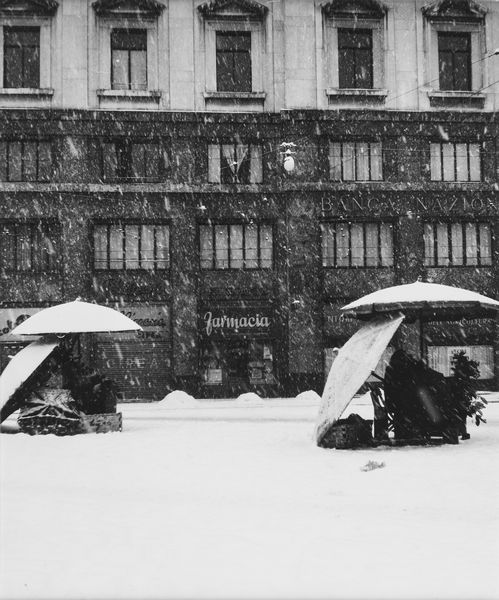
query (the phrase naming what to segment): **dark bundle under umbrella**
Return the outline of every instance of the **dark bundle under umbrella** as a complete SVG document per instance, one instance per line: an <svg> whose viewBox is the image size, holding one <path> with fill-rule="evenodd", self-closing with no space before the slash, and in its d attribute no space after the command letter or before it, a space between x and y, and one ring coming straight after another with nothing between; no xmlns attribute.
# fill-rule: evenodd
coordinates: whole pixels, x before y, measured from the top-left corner
<svg viewBox="0 0 499 600"><path fill-rule="evenodd" d="M18 420L21 430L30 434L47 434L66 435L80 432L82 427L82 416L68 390L63 389L41 388L30 395L21 410Z"/></svg>

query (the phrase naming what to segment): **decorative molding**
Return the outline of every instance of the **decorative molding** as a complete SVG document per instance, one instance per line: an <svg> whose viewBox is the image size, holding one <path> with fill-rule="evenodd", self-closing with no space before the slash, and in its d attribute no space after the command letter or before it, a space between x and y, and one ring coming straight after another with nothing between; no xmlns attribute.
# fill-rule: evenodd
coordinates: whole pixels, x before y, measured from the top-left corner
<svg viewBox="0 0 499 600"><path fill-rule="evenodd" d="M54 15L58 8L59 4L56 0L0 0L0 15L13 17L18 16L29 16L33 15L50 16Z"/></svg>
<svg viewBox="0 0 499 600"><path fill-rule="evenodd" d="M237 18L246 17L262 19L266 16L268 9L266 6L255 0L208 0L198 6L199 13L204 17L224 17Z"/></svg>
<svg viewBox="0 0 499 600"><path fill-rule="evenodd" d="M386 6L377 0L329 0L321 3L320 5L325 15L329 17L337 17L382 19L388 10Z"/></svg>
<svg viewBox="0 0 499 600"><path fill-rule="evenodd" d="M422 12L427 19L434 20L483 20L488 10L473 0L434 0L422 7Z"/></svg>
<svg viewBox="0 0 499 600"><path fill-rule="evenodd" d="M98 16L107 16L128 18L133 17L158 17L165 8L165 5L156 0L97 0L91 5Z"/></svg>

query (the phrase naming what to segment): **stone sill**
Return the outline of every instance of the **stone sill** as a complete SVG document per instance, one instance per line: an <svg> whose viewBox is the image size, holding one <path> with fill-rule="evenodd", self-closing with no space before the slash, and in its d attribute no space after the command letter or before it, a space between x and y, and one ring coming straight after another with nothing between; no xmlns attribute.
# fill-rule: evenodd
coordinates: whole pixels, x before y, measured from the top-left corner
<svg viewBox="0 0 499 600"><path fill-rule="evenodd" d="M263 100L267 97L265 92L231 92L211 91L207 91L203 93L205 99L228 100L247 100L251 101L258 100Z"/></svg>
<svg viewBox="0 0 499 600"><path fill-rule="evenodd" d="M134 101L152 100L157 101L162 96L162 92L159 90L110 90L98 89L97 94L100 98L113 99L124 99Z"/></svg>
<svg viewBox="0 0 499 600"><path fill-rule="evenodd" d="M0 88L0 96L13 96L36 97L52 97L54 94L54 89L50 88Z"/></svg>
<svg viewBox="0 0 499 600"><path fill-rule="evenodd" d="M346 88L326 88L326 95L329 97L343 97L364 99L368 98L379 101L384 101L389 92L385 89L368 89Z"/></svg>
<svg viewBox="0 0 499 600"><path fill-rule="evenodd" d="M428 94L431 106L438 106L442 107L459 106L459 107L468 106L483 108L485 101L485 94L471 91L429 91Z"/></svg>

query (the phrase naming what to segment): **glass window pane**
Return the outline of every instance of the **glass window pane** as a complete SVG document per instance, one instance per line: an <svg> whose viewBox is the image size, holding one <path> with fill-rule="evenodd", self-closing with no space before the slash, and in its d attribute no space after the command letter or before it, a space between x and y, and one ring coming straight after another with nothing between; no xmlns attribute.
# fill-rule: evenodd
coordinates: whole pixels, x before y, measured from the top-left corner
<svg viewBox="0 0 499 600"><path fill-rule="evenodd" d="M381 250L381 265L386 267L390 267L394 265L393 237L393 229L392 225L388 224L380 224Z"/></svg>
<svg viewBox="0 0 499 600"><path fill-rule="evenodd" d="M0 181L7 181L8 179L7 158L8 154L7 143L0 140Z"/></svg>
<svg viewBox="0 0 499 600"><path fill-rule="evenodd" d="M437 143L430 143L430 164L431 180L436 181L442 181L442 172L441 149L441 144Z"/></svg>
<svg viewBox="0 0 499 600"><path fill-rule="evenodd" d="M238 268L238 269L243 267L243 225L230 225L230 267L233 268Z"/></svg>
<svg viewBox="0 0 499 600"><path fill-rule="evenodd" d="M147 52L139 50L130 51L131 71L131 90L147 90Z"/></svg>
<svg viewBox="0 0 499 600"><path fill-rule="evenodd" d="M262 146L258 144L252 144L251 147L250 172L250 183L263 183L263 169L262 150Z"/></svg>
<svg viewBox="0 0 499 600"><path fill-rule="evenodd" d="M146 171L146 144L141 143L132 144L131 152L132 168L131 176L134 178L144 178Z"/></svg>
<svg viewBox="0 0 499 600"><path fill-rule="evenodd" d="M336 241L336 266L340 267L344 267L349 266L349 242L350 244L349 235L348 224L337 224L336 229L335 235Z"/></svg>
<svg viewBox="0 0 499 600"><path fill-rule="evenodd" d="M364 266L365 259L364 256L364 245L363 228L362 224L352 224L350 229L351 245L351 266Z"/></svg>
<svg viewBox="0 0 499 600"><path fill-rule="evenodd" d="M129 53L125 50L115 50L112 51L112 89L124 90L129 89Z"/></svg>
<svg viewBox="0 0 499 600"><path fill-rule="evenodd" d="M355 143L343 143L343 180L347 181L351 181L355 180Z"/></svg>
<svg viewBox="0 0 499 600"><path fill-rule="evenodd" d="M245 227L245 267L249 269L258 268L258 227L255 225L249 225Z"/></svg>
<svg viewBox="0 0 499 600"><path fill-rule="evenodd" d="M125 269L139 269L139 226L130 224L125 226Z"/></svg>
<svg viewBox="0 0 499 600"><path fill-rule="evenodd" d="M370 143L371 157L371 177L370 177L372 181L378 181L382 180L382 148L381 143Z"/></svg>
<svg viewBox="0 0 499 600"><path fill-rule="evenodd" d="M481 159L480 148L479 144L469 144L469 158L470 170L469 177L470 181L481 181Z"/></svg>
<svg viewBox="0 0 499 600"><path fill-rule="evenodd" d="M437 266L445 266L449 265L449 250L448 229L447 224L437 224L436 228L437 230Z"/></svg>
<svg viewBox="0 0 499 600"><path fill-rule="evenodd" d="M452 263L454 265L464 265L464 259L463 248L464 250L462 223L452 223L450 227L451 227L451 241Z"/></svg>
<svg viewBox="0 0 499 600"><path fill-rule="evenodd" d="M38 181L50 181L52 174L52 153L51 146L50 142L40 142L38 148Z"/></svg>
<svg viewBox="0 0 499 600"><path fill-rule="evenodd" d="M356 146L357 170L356 175L356 181L365 181L369 180L369 148L367 143L357 143Z"/></svg>
<svg viewBox="0 0 499 600"><path fill-rule="evenodd" d="M271 225L262 225L260 228L260 264L261 268L272 268L273 262L273 229Z"/></svg>
<svg viewBox="0 0 499 600"><path fill-rule="evenodd" d="M329 169L330 179L333 181L341 181L341 144L334 142L330 142L329 147Z"/></svg>
<svg viewBox="0 0 499 600"><path fill-rule="evenodd" d="M40 82L40 54L39 47L33 47L24 49L23 66L24 74L23 81L23 87L28 88L39 88Z"/></svg>
<svg viewBox="0 0 499 600"><path fill-rule="evenodd" d="M117 178L117 168L118 164L117 157L117 149L115 143L102 143L102 163L103 171L102 175L105 180L113 180Z"/></svg>
<svg viewBox="0 0 499 600"><path fill-rule="evenodd" d="M455 144L456 162L456 177L457 181L468 181L468 153L467 144L461 143Z"/></svg>
<svg viewBox="0 0 499 600"><path fill-rule="evenodd" d="M369 267L370 266L378 266L379 262L378 253L379 248L378 235L378 223L367 223L365 226L365 236L366 240L365 253L365 265Z"/></svg>
<svg viewBox="0 0 499 600"><path fill-rule="evenodd" d="M155 143L150 143L145 145L145 176L150 180L155 180L159 179L159 169L160 153L159 144Z"/></svg>
<svg viewBox="0 0 499 600"><path fill-rule="evenodd" d="M9 88L23 88L23 53L21 47L4 47L4 87Z"/></svg>
<svg viewBox="0 0 499 600"><path fill-rule="evenodd" d="M480 248L480 265L492 265L492 242L491 229L490 225L483 223L479 224Z"/></svg>
<svg viewBox="0 0 499 600"><path fill-rule="evenodd" d="M322 239L322 265L325 267L329 267L334 266L334 225L326 223L321 225Z"/></svg>
<svg viewBox="0 0 499 600"><path fill-rule="evenodd" d="M220 146L217 144L208 144L208 182L213 183L221 183L221 165Z"/></svg>
<svg viewBox="0 0 499 600"><path fill-rule="evenodd" d="M466 223L465 226L466 259L466 265L478 265L478 250L477 229L477 225L474 223Z"/></svg>
<svg viewBox="0 0 499 600"><path fill-rule="evenodd" d="M163 226L156 226L156 269L167 269L169 266L169 227L165 225Z"/></svg>
<svg viewBox="0 0 499 600"><path fill-rule="evenodd" d="M154 269L154 225L142 225L141 230L140 257L141 268L144 269L150 270Z"/></svg>
<svg viewBox="0 0 499 600"><path fill-rule="evenodd" d="M429 223L424 223L423 236L424 234L424 262L425 266L434 266L436 262L434 243L434 228L433 224Z"/></svg>
<svg viewBox="0 0 499 600"><path fill-rule="evenodd" d="M37 178L37 142L25 142L23 150L24 172L24 181L35 181Z"/></svg>
<svg viewBox="0 0 499 600"><path fill-rule="evenodd" d="M225 225L216 225L215 228L215 268L220 269L226 269L229 267L228 256L228 227Z"/></svg>
<svg viewBox="0 0 499 600"><path fill-rule="evenodd" d="M94 228L94 268L98 270L107 268L107 234L108 228L104 225L96 225Z"/></svg>
<svg viewBox="0 0 499 600"><path fill-rule="evenodd" d="M120 226L114 225L110 227L110 233L109 244L110 248L109 253L109 263L110 269L124 269L123 236L123 228Z"/></svg>
<svg viewBox="0 0 499 600"><path fill-rule="evenodd" d="M15 255L16 237L15 226L12 224L0 224L0 266L8 270L15 270Z"/></svg>
<svg viewBox="0 0 499 600"><path fill-rule="evenodd" d="M31 254L32 244L31 227L28 225L19 225L17 229L17 257L16 255L17 270L21 270L23 271L30 270L32 266L32 261Z"/></svg>
<svg viewBox="0 0 499 600"><path fill-rule="evenodd" d="M9 159L8 163L9 181L22 181L22 146L21 142L11 142L9 145Z"/></svg>
<svg viewBox="0 0 499 600"><path fill-rule="evenodd" d="M200 265L202 269L208 269L213 268L213 230L211 226L205 225L200 225Z"/></svg>
<svg viewBox="0 0 499 600"><path fill-rule="evenodd" d="M455 181L455 165L454 144L446 143L442 145L443 169L443 177L444 181Z"/></svg>

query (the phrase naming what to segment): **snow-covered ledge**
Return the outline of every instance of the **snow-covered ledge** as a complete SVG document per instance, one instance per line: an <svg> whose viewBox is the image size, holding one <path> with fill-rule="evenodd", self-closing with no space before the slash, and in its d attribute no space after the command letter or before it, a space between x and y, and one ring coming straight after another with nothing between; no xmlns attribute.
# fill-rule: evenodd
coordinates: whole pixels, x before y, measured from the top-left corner
<svg viewBox="0 0 499 600"><path fill-rule="evenodd" d="M7 96L13 96L46 97L50 97L54 95L54 90L51 88L0 88L0 95Z"/></svg>

